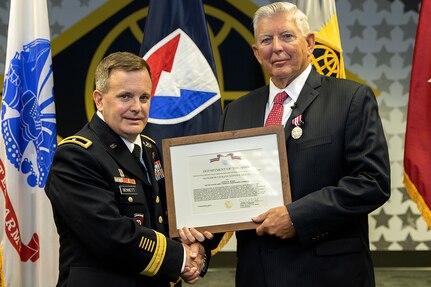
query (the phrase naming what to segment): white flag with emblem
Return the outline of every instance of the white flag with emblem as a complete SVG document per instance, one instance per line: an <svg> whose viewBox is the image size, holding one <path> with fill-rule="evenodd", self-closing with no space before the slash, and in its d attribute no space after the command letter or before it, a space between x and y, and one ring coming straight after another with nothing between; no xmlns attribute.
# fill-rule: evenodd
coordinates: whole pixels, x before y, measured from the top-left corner
<svg viewBox="0 0 431 287"><path fill-rule="evenodd" d="M10 4L10 12L1 114L0 139L0 184L3 196L0 196L2 213L1 222L1 287L22 287L26 286L39 287L55 286L58 274L58 238L52 214L51 206L43 190L56 146L56 129L53 87L53 77L48 16L46 0L12 0Z"/></svg>

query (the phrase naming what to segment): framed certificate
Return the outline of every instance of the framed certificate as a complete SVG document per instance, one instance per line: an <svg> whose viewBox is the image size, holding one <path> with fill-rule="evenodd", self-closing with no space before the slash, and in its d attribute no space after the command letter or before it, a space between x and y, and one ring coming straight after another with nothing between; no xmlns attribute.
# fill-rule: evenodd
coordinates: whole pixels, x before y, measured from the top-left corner
<svg viewBox="0 0 431 287"><path fill-rule="evenodd" d="M285 141L284 128L280 126L265 127L231 131L193 136L164 139L162 143L165 166L165 174L170 237L179 237L178 229L185 226L194 227L200 231L221 232L254 229L257 225L252 222L251 218L265 212L270 208L291 203L291 197Z"/></svg>

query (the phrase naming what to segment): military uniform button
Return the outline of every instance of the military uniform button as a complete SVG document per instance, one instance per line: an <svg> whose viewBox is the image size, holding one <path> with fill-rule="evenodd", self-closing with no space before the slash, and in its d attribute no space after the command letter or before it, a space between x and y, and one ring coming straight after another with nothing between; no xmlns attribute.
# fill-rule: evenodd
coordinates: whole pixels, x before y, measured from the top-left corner
<svg viewBox="0 0 431 287"><path fill-rule="evenodd" d="M160 224L163 223L163 217L161 216L159 216L158 220Z"/></svg>
<svg viewBox="0 0 431 287"><path fill-rule="evenodd" d="M157 204L160 203L160 200L159 196L156 196L156 200L155 201Z"/></svg>
<svg viewBox="0 0 431 287"><path fill-rule="evenodd" d="M133 202L133 198L132 197L128 197L128 201L131 202Z"/></svg>

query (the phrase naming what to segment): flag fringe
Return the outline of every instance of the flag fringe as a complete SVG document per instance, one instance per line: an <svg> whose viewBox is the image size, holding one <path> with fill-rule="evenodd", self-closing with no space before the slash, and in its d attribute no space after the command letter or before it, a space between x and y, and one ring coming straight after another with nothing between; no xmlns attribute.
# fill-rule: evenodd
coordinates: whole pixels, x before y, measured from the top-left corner
<svg viewBox="0 0 431 287"><path fill-rule="evenodd" d="M215 249L211 250L211 255L213 256L219 252L228 242L232 236L233 236L234 232L226 232L222 238L218 245Z"/></svg>
<svg viewBox="0 0 431 287"><path fill-rule="evenodd" d="M2 287L6 287L5 278L3 268L3 244L1 244L0 249L0 286Z"/></svg>
<svg viewBox="0 0 431 287"><path fill-rule="evenodd" d="M428 226L429 227L431 228L431 211L421 194L419 192L414 184L406 172L404 172L404 180L403 182L405 186L407 191L411 198L416 204L421 214Z"/></svg>

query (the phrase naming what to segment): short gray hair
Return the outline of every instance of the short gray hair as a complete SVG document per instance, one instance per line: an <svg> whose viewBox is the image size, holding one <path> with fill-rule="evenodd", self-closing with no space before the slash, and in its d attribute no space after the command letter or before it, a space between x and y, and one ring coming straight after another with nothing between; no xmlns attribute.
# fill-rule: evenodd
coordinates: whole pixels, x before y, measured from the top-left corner
<svg viewBox="0 0 431 287"><path fill-rule="evenodd" d="M99 64L96 69L95 76L95 85L96 89L102 92L106 93L109 89L109 79L110 75L113 70L120 70L128 72L135 71L143 71L147 70L151 79L151 74L149 65L143 58L131 53L127 52L115 52L105 57Z"/></svg>
<svg viewBox="0 0 431 287"><path fill-rule="evenodd" d="M265 17L269 17L281 12L287 12L289 20L294 20L297 26L303 35L306 36L310 33L310 30L307 16L293 4L288 2L275 2L261 7L256 11L254 15L253 22L254 35L256 38L256 31L257 25L260 20Z"/></svg>

